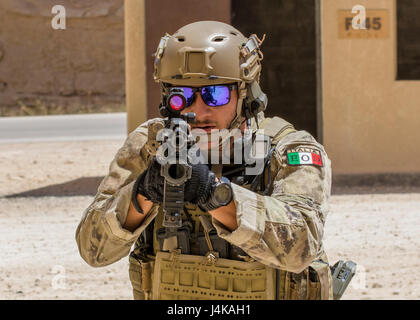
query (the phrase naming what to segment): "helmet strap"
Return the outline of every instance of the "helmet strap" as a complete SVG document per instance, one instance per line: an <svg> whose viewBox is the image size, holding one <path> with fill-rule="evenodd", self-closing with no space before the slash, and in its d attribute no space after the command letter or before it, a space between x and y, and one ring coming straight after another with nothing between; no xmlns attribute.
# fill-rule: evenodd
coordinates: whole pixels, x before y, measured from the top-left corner
<svg viewBox="0 0 420 320"><path fill-rule="evenodd" d="M234 118L228 127L228 130L233 130L231 129L239 128L243 122L244 116L245 116L245 112L243 112L243 107L244 101L246 97L247 91L246 84L243 80L238 86L238 99L236 107L236 114Z"/></svg>

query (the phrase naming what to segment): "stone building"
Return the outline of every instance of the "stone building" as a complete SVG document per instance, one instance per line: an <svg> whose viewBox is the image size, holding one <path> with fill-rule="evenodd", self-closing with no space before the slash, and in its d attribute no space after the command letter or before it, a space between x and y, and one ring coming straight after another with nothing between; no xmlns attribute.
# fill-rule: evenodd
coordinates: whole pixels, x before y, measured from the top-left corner
<svg viewBox="0 0 420 320"><path fill-rule="evenodd" d="M253 33L267 36L263 46L264 60L261 83L269 98L268 115L278 115L313 134L324 144L333 162L335 176L360 175L364 177L371 175L404 176L419 184L420 162L420 133L420 18L420 0L214 0L210 1L186 0L64 0L59 3L66 7L67 19L66 30L54 30L51 26L51 8L58 3L54 0L0 0L0 107L39 102L60 105L127 105L129 132L147 118L158 116L159 89L152 79L153 55L160 38L165 32L172 33L185 24L200 20L217 20L230 23L247 35ZM366 9L365 29L354 28L353 20L360 24L358 5Z"/></svg>
<svg viewBox="0 0 420 320"><path fill-rule="evenodd" d="M13 113L15 109L24 106L28 108L37 107L67 108L71 111L76 111L74 108L107 106L111 109L124 104L125 90L124 67L124 0L65 0L61 1L49 0L0 0L0 106L2 113L7 113L6 108ZM57 30L52 27L53 14L51 9L58 4L63 5L66 11L66 30Z"/></svg>
<svg viewBox="0 0 420 320"><path fill-rule="evenodd" d="M230 22L246 35L253 32L261 36L265 33L267 38L263 45L264 58L261 83L269 98L268 115L278 115L293 123L299 129L306 129L324 144L333 163L333 171L336 178L347 179L350 175L356 183L365 185L406 183L420 186L420 133L420 1L412 0L258 0L213 1L214 7L201 7L201 1L189 0L172 1L160 0L159 4L155 1L126 2L126 17L136 17L142 31L137 33L136 44L145 49L140 52L127 47L126 60L143 62L127 70L127 107L129 118L128 129L133 128L147 116L157 115L158 91L155 84L150 81L153 60L151 56L164 32L172 32L187 22L205 19L210 15L216 20ZM357 6L365 8L365 29L359 29L361 13ZM127 21L127 37L132 35L133 25ZM183 13L189 7L188 20ZM135 92L140 86L143 92ZM178 21L172 17L181 17Z"/></svg>

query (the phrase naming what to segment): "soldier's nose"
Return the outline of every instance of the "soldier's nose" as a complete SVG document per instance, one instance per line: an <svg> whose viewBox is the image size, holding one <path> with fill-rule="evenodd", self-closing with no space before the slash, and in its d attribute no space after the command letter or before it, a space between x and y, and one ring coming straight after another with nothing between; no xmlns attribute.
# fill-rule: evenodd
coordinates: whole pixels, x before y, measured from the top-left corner
<svg viewBox="0 0 420 320"><path fill-rule="evenodd" d="M196 92L196 97L193 104L189 107L185 109L184 109L182 113L190 112L194 112L196 115L196 120L200 120L204 117L210 113L210 108L206 105L202 99L200 94Z"/></svg>

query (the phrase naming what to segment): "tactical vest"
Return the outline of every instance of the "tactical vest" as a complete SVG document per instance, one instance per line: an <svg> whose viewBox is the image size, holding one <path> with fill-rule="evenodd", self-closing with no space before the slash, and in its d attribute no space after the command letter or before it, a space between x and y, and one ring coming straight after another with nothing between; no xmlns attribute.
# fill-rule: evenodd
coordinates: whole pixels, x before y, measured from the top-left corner
<svg viewBox="0 0 420 320"><path fill-rule="evenodd" d="M132 284L134 299L173 300L217 299L224 300L322 299L332 299L332 282L330 268L325 253L321 253L318 260L312 262L310 266L298 274L268 267L256 261L239 248L218 237L216 231L211 223L211 217L209 213L201 211L197 206L186 204L183 216L183 227L179 229L178 240L181 249L169 252L165 251L164 242L161 237L164 232L162 225L163 213L161 208L155 219L138 239L129 259L130 264L129 271L130 280ZM279 117L263 119L258 128L264 129L264 134L271 138L271 145L275 146L283 137L295 130L291 124ZM251 186L246 184L241 185L247 189Z"/></svg>

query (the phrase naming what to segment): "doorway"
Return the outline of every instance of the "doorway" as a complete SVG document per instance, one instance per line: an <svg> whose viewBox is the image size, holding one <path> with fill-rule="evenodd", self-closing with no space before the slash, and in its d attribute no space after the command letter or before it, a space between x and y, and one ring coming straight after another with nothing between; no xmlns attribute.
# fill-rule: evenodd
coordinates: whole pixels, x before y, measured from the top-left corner
<svg viewBox="0 0 420 320"><path fill-rule="evenodd" d="M266 39L262 46L264 57L261 78L261 87L268 97L268 106L265 113L267 117L278 116L290 122L299 130L306 130L322 143L322 132L320 105L320 75L318 71L321 67L317 64L319 60L318 34L318 0L279 0L275 1L269 0L231 0L231 19L232 25L242 32L246 37L255 32L260 38L266 33Z"/></svg>

